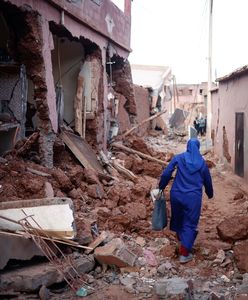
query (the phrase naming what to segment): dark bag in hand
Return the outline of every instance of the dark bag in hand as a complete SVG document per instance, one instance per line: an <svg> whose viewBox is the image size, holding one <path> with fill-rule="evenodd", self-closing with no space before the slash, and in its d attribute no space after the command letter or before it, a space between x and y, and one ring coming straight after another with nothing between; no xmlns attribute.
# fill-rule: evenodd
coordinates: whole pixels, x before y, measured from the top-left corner
<svg viewBox="0 0 248 300"><path fill-rule="evenodd" d="M165 198L163 192L161 192L158 197L154 202L154 208L152 216L152 229L158 231L164 229L167 225L166 203Z"/></svg>

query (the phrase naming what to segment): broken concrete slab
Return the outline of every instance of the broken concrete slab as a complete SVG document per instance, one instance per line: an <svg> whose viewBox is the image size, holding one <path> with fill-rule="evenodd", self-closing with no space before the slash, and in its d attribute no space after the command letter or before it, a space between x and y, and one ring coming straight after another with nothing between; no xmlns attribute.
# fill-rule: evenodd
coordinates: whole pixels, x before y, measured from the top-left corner
<svg viewBox="0 0 248 300"><path fill-rule="evenodd" d="M29 217L28 220L33 228L40 229L39 226L46 232L46 234L52 237L61 238L73 239L76 235L76 231L73 212L74 213L73 203L71 199L67 198L45 198L41 199L0 202L0 229L14 232L17 231L23 231L22 225L15 223L27 216L32 216L33 220ZM6 218L15 221L11 222L2 218ZM34 220L37 222L35 224Z"/></svg>
<svg viewBox="0 0 248 300"><path fill-rule="evenodd" d="M5 272L1 274L0 289L2 291L9 290L25 292L29 292L38 291L42 285L48 287L53 284L63 282L64 280L63 276L59 272L57 268L53 266L49 263L43 263L38 265L26 267L21 269ZM93 255L82 255L77 253L76 255L71 255L70 259L73 265L76 269L79 274L89 273L94 267L95 263ZM71 269L69 266L67 270Z"/></svg>
<svg viewBox="0 0 248 300"><path fill-rule="evenodd" d="M134 266L137 256L128 249L127 248L124 243L120 238L116 238L112 240L109 243L102 247L99 247L95 249L94 254L95 258L100 262L98 263L109 265L114 265L118 267Z"/></svg>
<svg viewBox="0 0 248 300"><path fill-rule="evenodd" d="M169 123L172 128L177 128L181 126L179 125L182 125L186 119L189 114L189 112L187 111L183 111L185 110L179 109L177 108L171 117L169 121Z"/></svg>
<svg viewBox="0 0 248 300"><path fill-rule="evenodd" d="M0 264L0 270L2 270L7 264L10 259L27 260L28 260L35 256L44 256L43 254L36 244L30 239L25 238L11 233L4 232L0 232L0 243L1 247Z"/></svg>
<svg viewBox="0 0 248 300"><path fill-rule="evenodd" d="M177 277L168 279L165 278L161 279L156 282L154 288L155 288L155 292L159 297L163 297L163 299L192 299L187 297L188 295L187 288L188 290L188 285L185 279Z"/></svg>

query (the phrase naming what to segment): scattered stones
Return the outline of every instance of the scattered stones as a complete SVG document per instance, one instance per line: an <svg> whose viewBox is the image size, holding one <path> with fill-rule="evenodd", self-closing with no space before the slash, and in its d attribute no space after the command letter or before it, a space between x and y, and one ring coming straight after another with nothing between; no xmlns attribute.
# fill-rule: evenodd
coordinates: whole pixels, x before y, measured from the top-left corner
<svg viewBox="0 0 248 300"><path fill-rule="evenodd" d="M39 290L40 287L45 286L50 286L55 283L59 283L64 281L63 275L57 270L57 268L49 263L45 263L26 267L20 269L7 272L1 274L0 290L14 289L14 291L31 292ZM86 255L74 254L69 257L72 262L75 268L79 274L87 273L93 269L95 264L94 257L91 255ZM45 295L45 288L43 288ZM70 267L67 268L70 269Z"/></svg>
<svg viewBox="0 0 248 300"><path fill-rule="evenodd" d="M226 275L222 275L221 278L223 282L228 283L230 282L230 280Z"/></svg>
<svg viewBox="0 0 248 300"><path fill-rule="evenodd" d="M137 237L135 241L136 243L137 244L141 246L142 247L144 247L146 244L146 240L144 238L139 236L140 237Z"/></svg>
<svg viewBox="0 0 248 300"><path fill-rule="evenodd" d="M174 299L190 299L186 297L189 296L188 289L188 285L185 279L177 277L173 278L167 279L162 279L158 280L155 284L155 292L158 296L163 297L166 299L169 299L173 297L178 297Z"/></svg>
<svg viewBox="0 0 248 300"><path fill-rule="evenodd" d="M213 266L214 265L222 264L225 259L225 252L221 249L219 250L218 251L216 258L213 262Z"/></svg>
<svg viewBox="0 0 248 300"><path fill-rule="evenodd" d="M143 254L146 260L146 264L150 266L154 266L154 267L158 265L158 262L155 256L152 251L148 250L149 249L144 249L143 252Z"/></svg>
<svg viewBox="0 0 248 300"><path fill-rule="evenodd" d="M124 276L126 277L120 276L119 281L120 279L121 284L125 286L133 286L136 282L136 281L133 277L129 276Z"/></svg>
<svg viewBox="0 0 248 300"><path fill-rule="evenodd" d="M170 262L166 262L162 264L158 267L157 272L161 275L165 275L167 273L169 272L167 271L172 269L172 266Z"/></svg>

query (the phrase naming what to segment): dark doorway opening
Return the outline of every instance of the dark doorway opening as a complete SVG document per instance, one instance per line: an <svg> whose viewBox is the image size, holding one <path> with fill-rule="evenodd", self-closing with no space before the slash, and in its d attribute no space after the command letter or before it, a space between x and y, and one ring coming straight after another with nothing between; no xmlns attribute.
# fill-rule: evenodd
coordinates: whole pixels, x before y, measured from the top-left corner
<svg viewBox="0 0 248 300"><path fill-rule="evenodd" d="M244 175L244 113L242 112L238 112L240 113L236 113L235 118L235 173L239 176L243 177Z"/></svg>

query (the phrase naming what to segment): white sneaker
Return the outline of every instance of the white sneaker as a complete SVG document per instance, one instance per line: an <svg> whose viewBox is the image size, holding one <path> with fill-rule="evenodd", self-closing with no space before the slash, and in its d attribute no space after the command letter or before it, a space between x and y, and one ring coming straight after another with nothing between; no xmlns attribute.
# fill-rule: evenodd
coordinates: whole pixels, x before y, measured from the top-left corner
<svg viewBox="0 0 248 300"><path fill-rule="evenodd" d="M188 256L186 256L180 255L179 260L181 264L187 263L188 262L192 260L193 258L193 256L191 252Z"/></svg>

